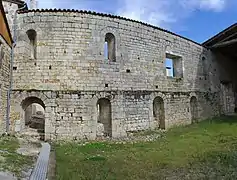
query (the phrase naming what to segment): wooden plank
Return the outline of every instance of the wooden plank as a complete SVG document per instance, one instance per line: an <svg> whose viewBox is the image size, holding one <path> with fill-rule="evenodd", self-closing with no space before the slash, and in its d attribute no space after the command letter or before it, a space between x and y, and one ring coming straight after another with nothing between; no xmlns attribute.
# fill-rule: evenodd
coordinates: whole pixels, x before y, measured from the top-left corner
<svg viewBox="0 0 237 180"><path fill-rule="evenodd" d="M221 43L217 43L217 44L212 46L212 48L216 48L223 47L236 43L237 43L237 39L233 39L233 40L226 41Z"/></svg>

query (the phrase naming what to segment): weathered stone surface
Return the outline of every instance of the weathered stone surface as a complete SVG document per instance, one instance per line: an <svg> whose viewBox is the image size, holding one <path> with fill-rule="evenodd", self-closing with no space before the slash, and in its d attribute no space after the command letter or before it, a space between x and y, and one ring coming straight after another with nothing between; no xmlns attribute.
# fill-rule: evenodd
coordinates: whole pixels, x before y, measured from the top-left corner
<svg viewBox="0 0 237 180"><path fill-rule="evenodd" d="M199 120L234 111L234 94L232 89L224 86L224 90L221 90L219 66L215 60L216 58L211 51L198 44L169 32L139 23L119 18L107 17L84 12L27 12L18 14L17 23L17 39L15 51L14 70L13 75L14 79L11 106L11 114L12 126L15 126L15 120L21 120L21 129L25 130L25 108L32 103L39 103L45 110L45 139L93 139L106 133L115 138L127 136L127 132L158 128L161 124L161 116L164 121L162 127L166 129L176 125L190 124L194 119ZM105 57L104 48L107 33L112 33L115 39L114 53L116 61L110 61ZM166 76L165 62L167 54L171 57L175 57L180 60L174 62L176 77L172 78ZM28 30L34 30L37 38L34 47L34 52L32 57L32 41L29 37ZM106 108L101 108L97 105L100 99L107 99ZM154 105L155 97L161 97L163 105ZM225 92L225 96L228 102L221 99L221 92ZM196 99L191 107L191 97ZM101 117L107 120L99 122ZM229 103L228 109L224 106ZM100 124L102 122L104 130Z"/></svg>
<svg viewBox="0 0 237 180"><path fill-rule="evenodd" d="M9 46L1 36L0 37L0 77L0 132L1 134L5 132L6 128L6 119L7 101L7 97L10 81L10 67L11 49Z"/></svg>

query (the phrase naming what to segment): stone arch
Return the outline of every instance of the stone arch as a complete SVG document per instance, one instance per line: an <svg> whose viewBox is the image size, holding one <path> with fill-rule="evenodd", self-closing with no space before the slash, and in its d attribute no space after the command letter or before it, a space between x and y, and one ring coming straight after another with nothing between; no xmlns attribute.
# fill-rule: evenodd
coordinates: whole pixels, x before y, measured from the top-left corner
<svg viewBox="0 0 237 180"><path fill-rule="evenodd" d="M37 131L39 135L41 140L44 140L45 138L45 107L46 107L43 101L39 98L34 96L31 96L26 98L21 102L22 112L23 113L22 115L25 126L31 129L33 129ZM37 105L39 105L43 108L43 112L37 114L36 110L33 109L35 109Z"/></svg>
<svg viewBox="0 0 237 180"><path fill-rule="evenodd" d="M13 131L24 133L27 131L25 124L25 113L26 107L30 105L32 103L36 103L40 105L45 111L44 110L45 120L45 130L44 134L45 136L45 140L50 139L51 131L51 121L54 117L51 116L51 107L52 105L50 104L51 100L42 92L38 91L13 91L12 97L11 100L11 127Z"/></svg>
<svg viewBox="0 0 237 180"><path fill-rule="evenodd" d="M190 105L191 119L192 124L193 123L197 122L198 116L198 102L196 96L192 96L190 99Z"/></svg>
<svg viewBox="0 0 237 180"><path fill-rule="evenodd" d="M99 98L96 104L97 108L97 122L100 126L98 130L97 131L97 136L101 136L108 137L106 136L112 137L112 114L111 103L109 99L105 98Z"/></svg>
<svg viewBox="0 0 237 180"><path fill-rule="evenodd" d="M166 128L165 123L165 109L164 102L163 98L162 98L159 96L157 96L153 101L153 116L155 121L157 122L159 129L164 129Z"/></svg>

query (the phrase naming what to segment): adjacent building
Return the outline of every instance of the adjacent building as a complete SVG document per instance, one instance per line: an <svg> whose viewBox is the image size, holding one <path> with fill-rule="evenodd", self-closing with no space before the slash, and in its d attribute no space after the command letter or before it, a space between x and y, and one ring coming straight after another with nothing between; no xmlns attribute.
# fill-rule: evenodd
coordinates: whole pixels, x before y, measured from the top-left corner
<svg viewBox="0 0 237 180"><path fill-rule="evenodd" d="M12 39L10 30L5 13L1 0L0 3L0 133L1 133L5 132L6 128L6 124L7 104L7 100L10 81L10 69L11 51L13 42Z"/></svg>

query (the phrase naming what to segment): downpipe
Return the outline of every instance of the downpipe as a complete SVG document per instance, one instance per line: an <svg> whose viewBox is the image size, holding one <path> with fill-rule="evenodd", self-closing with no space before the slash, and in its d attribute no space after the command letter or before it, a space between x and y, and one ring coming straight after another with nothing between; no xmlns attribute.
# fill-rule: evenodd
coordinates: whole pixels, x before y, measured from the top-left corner
<svg viewBox="0 0 237 180"><path fill-rule="evenodd" d="M6 118L6 134L10 133L9 132L10 122L10 103L12 90L13 78L13 70L14 54L14 49L16 45L16 40L17 36L16 33L17 26L16 22L17 18L17 14L19 11L24 9L27 5L25 2L23 7L16 10L13 21L13 43L11 48L11 52L10 67L10 81L9 88L7 92L7 101Z"/></svg>

